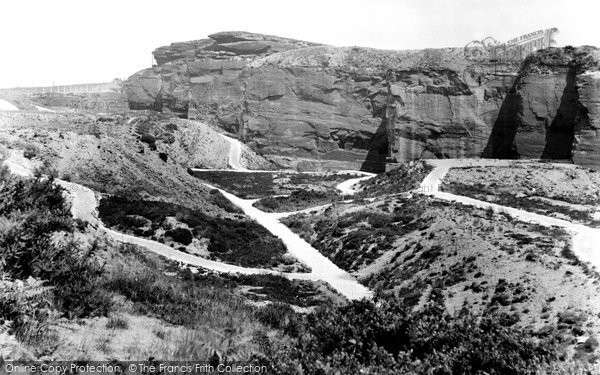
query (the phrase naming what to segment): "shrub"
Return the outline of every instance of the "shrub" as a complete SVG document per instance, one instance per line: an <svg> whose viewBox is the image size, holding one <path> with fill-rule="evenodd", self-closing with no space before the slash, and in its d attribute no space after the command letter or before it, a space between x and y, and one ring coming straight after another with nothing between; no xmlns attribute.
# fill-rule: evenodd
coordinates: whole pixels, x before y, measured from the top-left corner
<svg viewBox="0 0 600 375"><path fill-rule="evenodd" d="M38 152L39 152L36 146L32 145L27 145L24 150L23 152L23 156L28 159L31 159L37 156Z"/></svg>
<svg viewBox="0 0 600 375"><path fill-rule="evenodd" d="M302 190L297 190L292 192L289 196L269 197L264 198L255 203L254 206L266 212L287 212L294 211L320 205L331 203L343 199L340 195L334 192L328 191Z"/></svg>
<svg viewBox="0 0 600 375"><path fill-rule="evenodd" d="M221 208L230 213L242 213L243 211L239 208L233 204L217 189L210 190L211 202L220 208Z"/></svg>
<svg viewBox="0 0 600 375"><path fill-rule="evenodd" d="M108 329L126 329L129 327L129 323L127 319L123 317L117 316L111 316L107 322L106 327Z"/></svg>
<svg viewBox="0 0 600 375"><path fill-rule="evenodd" d="M274 236L263 227L254 221L244 220L238 220L210 216L199 210L193 210L186 207L164 202L139 200L133 200L126 197L116 196L111 196L100 200L99 215L106 224L113 227L119 226L131 230L135 229L127 218L131 215L140 215L152 221L153 229L161 226L167 217L175 216L178 220L192 229L193 236L197 238L207 238L211 241L207 250L225 261L248 267L270 266L282 263L282 255L287 251L281 240ZM182 232L179 238L183 241L191 240L187 234ZM212 193L212 197L219 196Z"/></svg>
<svg viewBox="0 0 600 375"><path fill-rule="evenodd" d="M153 135L146 133L145 133L141 135L140 139L141 141L150 145L153 144L155 144L156 140L156 139Z"/></svg>
<svg viewBox="0 0 600 375"><path fill-rule="evenodd" d="M377 228L381 228L386 226L391 222L391 218L390 215L385 214L381 213L372 213L368 218L368 222L372 227Z"/></svg>
<svg viewBox="0 0 600 375"><path fill-rule="evenodd" d="M39 166L34 168L33 175L37 178L41 178L45 176L50 177L54 179L58 178L58 171L54 168L53 168L51 163L47 160L44 160L41 166Z"/></svg>
<svg viewBox="0 0 600 375"><path fill-rule="evenodd" d="M94 256L97 249L96 242L87 250L67 235L75 230L76 224L71 217L70 208L63 195L63 189L53 183L53 178L48 179L6 180L0 188L1 201L0 206L0 263L7 276L20 279L31 277L48 281L50 285L55 286L54 301L56 308L73 316L86 316L105 313L110 305L110 299L96 290L97 282L102 273L102 268ZM68 241L58 242L53 239L56 232L64 232Z"/></svg>
<svg viewBox="0 0 600 375"><path fill-rule="evenodd" d="M426 373L445 374L520 374L529 373L537 367L556 359L555 347L549 342L535 342L524 331L503 327L490 317L478 319L468 314L450 316L443 310L442 301L432 301L421 311L413 312L392 301L380 301L376 304L368 301L355 301L345 306L322 308L304 318L301 331L297 336L297 340L284 352L279 352L273 366L277 373L301 373L310 374L327 373L327 369L334 369L340 373L422 374Z"/></svg>
<svg viewBox="0 0 600 375"><path fill-rule="evenodd" d="M166 231L165 234L166 237L171 237L174 241L182 244L187 246L188 245L192 242L193 236L189 229L183 228L174 228L174 229Z"/></svg>
<svg viewBox="0 0 600 375"><path fill-rule="evenodd" d="M397 168L378 175L361 183L362 189L357 195L357 197L374 197L386 194L395 194L419 188L421 182L433 168L433 167L421 161L419 162L410 162L401 165Z"/></svg>
<svg viewBox="0 0 600 375"><path fill-rule="evenodd" d="M272 303L260 308L256 313L256 316L261 323L276 329L280 329L293 336L298 334L300 327L300 319L298 315L288 304L282 303Z"/></svg>

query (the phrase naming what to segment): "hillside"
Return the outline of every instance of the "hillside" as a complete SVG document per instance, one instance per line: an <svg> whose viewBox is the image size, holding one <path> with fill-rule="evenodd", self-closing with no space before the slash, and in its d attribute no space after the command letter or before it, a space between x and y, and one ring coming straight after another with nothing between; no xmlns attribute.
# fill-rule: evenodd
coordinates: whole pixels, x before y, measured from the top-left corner
<svg viewBox="0 0 600 375"><path fill-rule="evenodd" d="M503 327L521 327L537 338L552 338L558 340L564 357L593 359L597 358L582 344L588 340L595 341L600 331L597 308L600 289L598 289L597 258L590 254L595 263L582 262L579 250L573 250L573 233L560 227L533 223L513 218L511 214L431 197L412 181L422 172L417 165L406 171L390 172L375 185L370 181L363 183L363 194L372 198L336 204L313 213L302 213L285 218L284 222L335 263L355 276L383 299L391 299L418 311L424 308L431 296L442 296L445 310L455 313L466 312L482 317L494 316ZM563 169L556 166L522 162L514 167L502 167L506 173L518 174L527 170L530 186L549 177L548 171L561 176L577 173L580 177L561 184L554 191L579 201L577 194L586 194L580 186L588 179L597 179L596 173L572 168ZM512 182L494 170L501 167L451 168L447 181L459 180L464 184L452 190L457 195L471 195L465 187L479 186L475 181L490 181L495 190L489 189L475 198L513 206L519 201L496 199L503 196L497 181ZM496 182L481 177L482 173L499 176ZM515 206L532 212L531 205L519 205ZM542 215L556 216L552 210ZM585 252L596 248L592 243ZM385 185L393 185L392 191ZM372 194L375 188L380 194Z"/></svg>
<svg viewBox="0 0 600 375"><path fill-rule="evenodd" d="M20 156L44 167L48 170L56 170L58 177L83 184L103 193L118 193L169 201L195 207L203 206L210 211L211 204L204 206L210 199L207 189L188 173L187 169L193 167L227 168L230 143L211 128L196 122L141 112L134 114L125 112L99 114L85 111L48 113L36 111L0 112L0 143L4 148L4 154L25 150L25 155ZM258 169L270 168L269 163L253 153L247 152L248 167Z"/></svg>

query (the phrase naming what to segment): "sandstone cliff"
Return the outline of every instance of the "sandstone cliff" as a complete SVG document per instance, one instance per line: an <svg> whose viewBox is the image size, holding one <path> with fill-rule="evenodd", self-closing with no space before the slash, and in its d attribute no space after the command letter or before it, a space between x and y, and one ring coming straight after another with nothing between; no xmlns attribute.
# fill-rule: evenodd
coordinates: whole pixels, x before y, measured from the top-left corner
<svg viewBox="0 0 600 375"><path fill-rule="evenodd" d="M600 148L596 131L598 127L598 50L593 48L567 49L552 49L538 53L523 65L493 62L474 62L465 59L461 48L405 51L388 51L354 47L339 48L272 36L239 32L222 32L201 40L174 44L154 50L154 55L158 65L134 74L125 84L131 109L153 109L212 123L236 134L258 153L283 166L305 169L329 169L358 168L381 172L387 163L423 158L470 157L546 157L570 159L591 166L600 164ZM573 149L566 149L559 134L571 131Z"/></svg>
<svg viewBox="0 0 600 375"><path fill-rule="evenodd" d="M483 156L498 158L517 158L522 157L567 160L572 160L576 163L596 168L600 167L600 82L599 62L600 58L600 50L590 47L573 48L567 47L562 49L551 48L537 52L526 59L514 84L504 98L499 114L495 120L492 133Z"/></svg>

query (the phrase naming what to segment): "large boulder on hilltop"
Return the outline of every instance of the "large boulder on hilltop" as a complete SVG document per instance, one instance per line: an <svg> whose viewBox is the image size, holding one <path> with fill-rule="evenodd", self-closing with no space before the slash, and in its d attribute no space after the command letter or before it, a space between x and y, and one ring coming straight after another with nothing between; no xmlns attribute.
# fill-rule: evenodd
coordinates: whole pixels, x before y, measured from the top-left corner
<svg viewBox="0 0 600 375"><path fill-rule="evenodd" d="M215 44L215 41L211 39L203 39L201 40L173 43L169 46L160 47L153 51L153 55L156 61L159 65L171 61L186 59L192 59L196 57L196 51L210 48L211 46Z"/></svg>
<svg viewBox="0 0 600 375"><path fill-rule="evenodd" d="M135 74L126 81L124 85L127 95L129 104L131 109L154 109L160 111L162 107L161 96L163 79L161 75L155 73L153 69L145 69Z"/></svg>
<svg viewBox="0 0 600 375"><path fill-rule="evenodd" d="M155 50L154 55L158 65L135 74L127 81L126 88L131 108L149 108L211 123L233 133L260 154L284 167L312 166L316 169L360 169L381 172L387 163L427 158L498 157L565 158L588 165L597 163L598 141L596 134L600 104L598 100L598 50L592 47L576 49L551 49L536 53L523 64L466 60L462 48L389 51L356 47L334 47L274 36L235 31L212 34L208 39L173 44ZM573 148L567 147L559 135L569 133Z"/></svg>
<svg viewBox="0 0 600 375"><path fill-rule="evenodd" d="M219 50L231 52L235 53L237 55L256 55L260 54L265 53L271 48L270 44L264 42L252 41L245 41L243 42L238 42L222 44L219 45Z"/></svg>
<svg viewBox="0 0 600 375"><path fill-rule="evenodd" d="M242 42L254 42L258 41L267 42L271 44L283 44L294 45L298 47L316 46L320 44L310 42L276 36L240 31L228 31L224 32L221 32L209 35L209 38L219 44Z"/></svg>
<svg viewBox="0 0 600 375"><path fill-rule="evenodd" d="M207 39L173 43L168 46L162 46L153 51L153 55L158 65L180 60L191 60L204 57L215 58L225 58L238 55L261 55L310 46L315 46L319 44L274 36L237 31L214 33Z"/></svg>

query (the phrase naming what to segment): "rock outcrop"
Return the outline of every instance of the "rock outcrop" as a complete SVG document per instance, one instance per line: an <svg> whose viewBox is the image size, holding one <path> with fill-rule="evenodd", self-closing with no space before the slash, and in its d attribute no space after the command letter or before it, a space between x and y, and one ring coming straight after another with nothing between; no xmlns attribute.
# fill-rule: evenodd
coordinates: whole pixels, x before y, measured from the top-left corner
<svg viewBox="0 0 600 375"><path fill-rule="evenodd" d="M590 47L573 48L568 47L563 49L551 48L533 54L525 61L513 86L504 99L500 113L495 122L491 136L484 152L484 156L496 158L537 158L559 160L572 160L576 163L596 168L600 167L600 90L599 54L597 49Z"/></svg>
<svg viewBox="0 0 600 375"><path fill-rule="evenodd" d="M215 124L234 134L260 154L282 166L303 169L333 169L360 168L371 171L382 171L387 163L425 158L498 157L564 158L588 165L600 165L600 148L597 135L599 105L598 96L598 50L593 48L568 49L548 49L527 60L522 69L518 64L466 60L462 48L392 51L353 47L339 48L272 36L239 32L222 32L202 40L173 44L153 51L158 65L134 74L125 84L131 109L153 109ZM564 132L573 136L573 149L565 147ZM544 59L544 53L561 55Z"/></svg>

